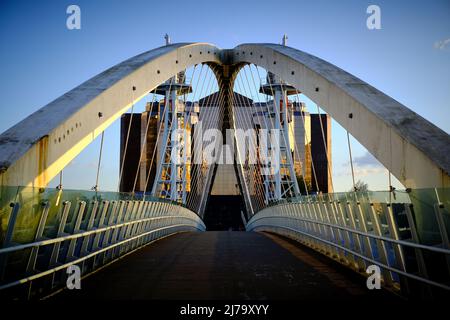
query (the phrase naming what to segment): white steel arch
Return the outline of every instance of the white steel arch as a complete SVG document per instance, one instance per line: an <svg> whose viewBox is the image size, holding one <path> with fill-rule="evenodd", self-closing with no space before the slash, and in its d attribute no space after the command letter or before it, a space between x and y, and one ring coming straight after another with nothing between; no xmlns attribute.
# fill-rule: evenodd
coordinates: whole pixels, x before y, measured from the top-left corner
<svg viewBox="0 0 450 320"><path fill-rule="evenodd" d="M321 59L290 47L273 44L242 44L231 50L221 50L207 43L179 43L154 49L129 59L94 77L45 106L0 135L0 165L1 185L44 187L77 155L103 131L135 102L168 78L193 65L204 62L238 66L247 63L256 64L277 75L300 90L324 109L363 145L408 188L450 187L450 139L449 135L395 100L345 71Z"/></svg>
<svg viewBox="0 0 450 320"><path fill-rule="evenodd" d="M193 65L206 62L219 63L219 48L206 43L179 43L154 49L131 58L103 72L63 95L20 122L0 135L0 165L1 185L43 187L104 130L126 111L132 103L138 101L150 91L172 76Z"/></svg>
<svg viewBox="0 0 450 320"><path fill-rule="evenodd" d="M325 110L339 123L346 129L407 187L412 188L443 187L450 187L450 138L448 134L392 98L347 72L317 57L287 46L272 44L242 44L232 50L231 63L251 63L260 66L277 75L298 89Z"/></svg>

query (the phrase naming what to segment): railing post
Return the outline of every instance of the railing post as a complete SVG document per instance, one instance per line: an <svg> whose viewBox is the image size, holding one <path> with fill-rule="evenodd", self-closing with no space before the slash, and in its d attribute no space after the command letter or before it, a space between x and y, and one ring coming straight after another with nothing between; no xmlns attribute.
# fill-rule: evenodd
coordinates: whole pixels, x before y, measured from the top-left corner
<svg viewBox="0 0 450 320"><path fill-rule="evenodd" d="M299 219L301 218L301 206L297 203L291 203L291 205L293 213L293 217L296 219L298 218ZM297 230L304 231L304 222L301 220L294 220L296 221ZM304 236L299 233L297 233L297 237L298 237L300 242L306 243L304 240Z"/></svg>
<svg viewBox="0 0 450 320"><path fill-rule="evenodd" d="M413 204L408 204L410 205L405 205L405 207L408 223L410 230L412 239L415 244L420 244L420 240L417 229L412 210L413 208ZM425 261L422 250L416 247L414 250L416 258L418 271L421 276L426 279L429 279L428 273ZM426 297L431 297L431 291L428 286L422 286L422 295Z"/></svg>
<svg viewBox="0 0 450 320"><path fill-rule="evenodd" d="M445 211L445 207L444 203L440 202L439 197L437 197L437 203L434 204L433 207L435 213L438 226L440 232L440 236L442 240L442 244L445 249L450 249L449 236L447 230L447 229L444 218ZM450 255L445 255L445 259L447 264L447 270L449 276L450 274ZM437 195L437 191L436 189L436 193Z"/></svg>
<svg viewBox="0 0 450 320"><path fill-rule="evenodd" d="M326 214L328 222L328 223L333 224L337 226L339 225L337 217L337 213L335 212L336 208L334 205L333 201L329 198L325 200L324 201L325 207L327 210ZM343 237L339 228L331 228L332 234L333 234L334 242L340 245L342 245ZM343 250L337 249L338 255L339 260L344 263L348 265L348 261L346 257L346 252ZM326 195L329 197L332 195Z"/></svg>
<svg viewBox="0 0 450 320"><path fill-rule="evenodd" d="M142 219L144 215L145 202L143 201L138 201L138 207L137 212L135 218L136 221ZM131 231L131 235L135 235L138 234L140 223L136 223L135 225L134 223Z"/></svg>
<svg viewBox="0 0 450 320"><path fill-rule="evenodd" d="M10 206L12 208L5 237L3 244L4 249L5 248L11 246L13 242L12 242L14 230L18 215L19 211L20 205L19 203L11 203ZM5 275L6 268L7 262L7 254L2 254L4 255L0 255L0 280L3 280Z"/></svg>
<svg viewBox="0 0 450 320"><path fill-rule="evenodd" d="M108 218L107 226L113 226L116 222L118 211L121 204L121 200L117 201L113 200L110 205L111 209L110 214ZM114 232L116 229L113 230L109 229L110 230L106 230L105 234L101 242L100 243L100 247L105 247L112 243L113 243ZM111 254L110 250L103 252L102 257L102 259L101 257L102 263L103 265Z"/></svg>
<svg viewBox="0 0 450 320"><path fill-rule="evenodd" d="M126 207L125 214L123 218L123 222L128 222L132 220L132 215L134 208L134 201L132 200L127 200L126 203ZM130 225L126 225L121 227L120 228L119 236L118 240L120 241L126 239L127 230L129 229ZM117 248L118 255L121 255L124 251L125 253L127 246L128 248L128 243L124 245L120 245L118 249Z"/></svg>
<svg viewBox="0 0 450 320"><path fill-rule="evenodd" d="M288 204L286 203L282 203L279 207L278 205L276 209L278 212L278 216L280 217L279 222L280 220L280 226L288 224L286 225L290 228L294 227L291 219L288 218L291 216L288 211ZM288 233L288 235L291 239L295 239L295 235L292 235L293 232L290 230L286 230L284 231ZM288 217L287 222L285 218L285 217Z"/></svg>
<svg viewBox="0 0 450 320"><path fill-rule="evenodd" d="M386 204L382 204L383 211L385 213L389 231L391 237L396 240L400 240L399 232L397 223L394 216L393 208L391 202ZM394 250L395 256L395 260L396 268L406 272L406 267L404 254L401 246L397 244L392 244ZM405 284L406 286L406 281Z"/></svg>
<svg viewBox="0 0 450 320"><path fill-rule="evenodd" d="M126 203L126 207L125 214L123 220L123 222L128 222L132 221L134 209L135 207L135 201L131 200L128 200ZM126 238L128 231L128 230L130 226L128 225L121 227L120 235L119 240L122 240Z"/></svg>
<svg viewBox="0 0 450 320"><path fill-rule="evenodd" d="M119 205L118 201L114 200L109 204L110 212L106 224L107 226L111 226L114 225L116 217L117 212ZM109 229L110 230L106 230L103 238L99 245L102 248L109 244L112 240L112 236L113 230ZM106 255L106 251L105 254L103 255Z"/></svg>
<svg viewBox="0 0 450 320"><path fill-rule="evenodd" d="M100 217L98 223L97 228L101 228L105 226L105 224L104 222L106 218L106 214L108 211L109 205L109 201L104 200L103 203L103 208L102 208ZM99 247L100 238L103 236L104 238L106 233L107 232L103 232L103 234L99 233L96 233L94 237L92 248L92 251L96 251Z"/></svg>
<svg viewBox="0 0 450 320"><path fill-rule="evenodd" d="M122 221L123 213L126 203L125 201L121 200L119 200L118 205L118 211L116 221L112 223L115 224L120 224ZM109 244L113 244L117 242L120 234L119 232L121 228L117 227L115 228L114 228L112 232L112 236L110 241ZM115 256L115 251L118 251L117 247L115 247L110 250L109 249L105 255L107 259L113 259Z"/></svg>
<svg viewBox="0 0 450 320"><path fill-rule="evenodd" d="M304 218L309 219L311 218L309 213L310 211L309 205L309 201L308 199L306 203L301 203L300 206L301 217ZM316 227L313 223L305 221L303 225L304 225L305 231L309 234L313 235L316 233L315 228ZM312 238L303 236L304 239L306 243L309 243L310 247L313 248L318 248L316 240Z"/></svg>
<svg viewBox="0 0 450 320"><path fill-rule="evenodd" d="M148 201L142 201L144 202L142 212L141 218L147 219L150 216L149 209L152 202ZM146 226L148 225L148 221L144 221L140 223L139 224L137 228L137 234L140 234L146 231ZM144 242L144 237L139 237L137 243L138 246L142 245Z"/></svg>
<svg viewBox="0 0 450 320"><path fill-rule="evenodd" d="M350 216L349 207L341 202L341 200L337 200L336 204L338 208L338 212L340 213L342 221L344 226L354 230L357 230L354 224L354 220L352 224L352 217ZM345 233L347 237L348 248L360 253L361 251L359 243L359 238L355 237L355 235L349 231ZM352 259L353 266L355 270L359 271L364 269L364 261L357 256L351 255Z"/></svg>
<svg viewBox="0 0 450 320"><path fill-rule="evenodd" d="M155 205L155 210L153 214L154 217L159 217L163 215L163 209L164 211L163 205L164 207L165 203L156 202ZM150 230L153 230L158 228L161 221L162 220L159 219L151 221L150 228ZM151 241L157 238L157 231L156 233L152 233L150 234L150 238L149 240Z"/></svg>
<svg viewBox="0 0 450 320"><path fill-rule="evenodd" d="M10 216L6 233L5 238L3 243L3 247L8 247L12 245L13 243L12 238L13 240L14 231L19 211L20 205L19 203L11 203L10 206L12 209Z"/></svg>
<svg viewBox="0 0 450 320"><path fill-rule="evenodd" d="M297 230L302 230L303 226L303 222L301 220L297 220L297 219L299 216L299 206L293 203L290 203L289 206L291 209L289 210L293 213L292 214L294 225L294 229ZM303 237L300 233L296 232L296 237L299 242L301 242L303 238Z"/></svg>
<svg viewBox="0 0 450 320"><path fill-rule="evenodd" d="M61 219L57 230L56 237L60 237L65 235L64 230L66 223L69 211L71 206L71 202L67 201L63 201L63 207ZM56 264L58 260L59 253L61 244L61 242L56 242L53 246L52 252L50 257L49 266L52 266Z"/></svg>
<svg viewBox="0 0 450 320"><path fill-rule="evenodd" d="M369 233L368 230L366 219L360 202L357 198L356 200L356 209L357 207L356 214L357 212L359 230L365 233ZM369 238L366 236L362 236L363 241L364 245L365 256L372 259L374 258L373 253L372 245Z"/></svg>
<svg viewBox="0 0 450 320"><path fill-rule="evenodd" d="M337 224L344 227L349 227L349 223L348 223L340 200L335 200L334 203L339 220L336 218L336 224ZM341 235L344 241L345 245L345 247L349 249L354 250L352 246L352 235L347 231L342 231ZM359 268L358 264L357 259L354 255L350 254L348 254L348 262L353 268L358 270ZM343 233L346 236L342 236Z"/></svg>
<svg viewBox="0 0 450 320"><path fill-rule="evenodd" d="M310 200L308 199L303 205L303 217L307 217L306 218L311 220L313 216L312 213L312 209L310 205ZM317 228L316 224L309 222L308 221L305 225L309 231L309 233L313 235L317 235L316 226ZM311 247L320 251L320 247L317 245L317 241L316 240L311 238L310 243L311 243Z"/></svg>
<svg viewBox="0 0 450 320"><path fill-rule="evenodd" d="M318 204L317 200L313 200L311 203L311 216L313 221L320 221L317 212L318 208ZM316 236L323 238L323 237L328 238L326 234L326 230L323 225L317 224L315 222L316 228ZM325 254L330 254L330 250L329 252L328 247L329 246L324 243L320 242L318 242L318 250Z"/></svg>
<svg viewBox="0 0 450 320"><path fill-rule="evenodd" d="M136 213L133 219L135 221L137 221L141 219L143 215L143 210L145 203L142 201L137 201L137 205L136 203L137 208ZM137 235L138 233L139 227L141 223L134 223L131 227L130 231L130 235L133 236ZM137 247L139 242L139 239L137 239L130 243L130 248L133 249Z"/></svg>
<svg viewBox="0 0 450 320"><path fill-rule="evenodd" d="M35 242L40 240L43 239L43 232L44 232L47 219L50 207L50 202L46 201L41 204L43 208L41 216L38 225L35 235L34 240ZM39 250L39 246L32 248L29 257L26 269L26 273L29 274L33 273L35 270L36 262L38 255Z"/></svg>
<svg viewBox="0 0 450 320"><path fill-rule="evenodd" d="M153 202L152 201L150 210L149 215L150 218L159 216L160 206L161 208L161 203L159 202ZM146 228L147 230L145 231L150 231L154 229L155 229L156 220L149 220L147 225ZM149 241L153 240L154 234L152 233L147 236L145 240L146 242Z"/></svg>
<svg viewBox="0 0 450 320"><path fill-rule="evenodd" d="M375 210L373 202L370 202L370 209L372 217L372 221L374 233L379 236L383 236L382 227L380 221L379 213ZM385 242L377 239L376 241L378 250L378 254L380 255L381 261L384 265L391 266L388 258L388 251ZM386 285L391 287L393 284L393 277L392 273L388 270L382 268L383 277Z"/></svg>
<svg viewBox="0 0 450 320"><path fill-rule="evenodd" d="M324 208L325 209L323 205L324 203L323 199L318 199L317 202L318 209L320 220L318 220L325 223L329 223L328 217L326 212L324 212ZM331 227L329 226L325 226L324 224L324 227L326 239L332 242L335 242L333 231ZM330 245L328 250L330 251L328 252L331 257L339 258L339 251L334 246Z"/></svg>
<svg viewBox="0 0 450 320"><path fill-rule="evenodd" d="M92 204L92 209L90 213L89 217L85 230L88 231L93 230L95 218L98 208L99 205L97 200L94 200ZM90 239L94 237L95 236L85 236L87 237L83 237L82 243L80 251L80 256L85 256L88 252L88 248L90 240Z"/></svg>
<svg viewBox="0 0 450 320"><path fill-rule="evenodd" d="M84 213L86 206L86 202L84 201L80 201L78 207L79 209L75 218L76 218L72 234L75 234L80 232L80 228ZM69 241L69 245L66 257L66 262L73 260L74 258L76 246L78 239L72 239Z"/></svg>
<svg viewBox="0 0 450 320"><path fill-rule="evenodd" d="M360 229L357 225L354 213L353 212L353 206L352 206L350 201L346 200L346 207L349 218L349 222L352 229L356 230L360 230ZM356 251L361 254L364 255L363 245L361 242L361 237L357 234L352 233L352 237L354 242ZM358 263L360 270L358 271L365 271L366 269L366 261L362 259L358 259Z"/></svg>
<svg viewBox="0 0 450 320"><path fill-rule="evenodd" d="M130 222L135 221L138 214L139 213L140 201L135 200L133 201L132 202L132 207L129 219ZM124 237L124 239L127 239L134 234L132 232L136 224L132 224L127 226L126 227ZM132 247L134 243L128 242L124 247L125 252L129 251Z"/></svg>

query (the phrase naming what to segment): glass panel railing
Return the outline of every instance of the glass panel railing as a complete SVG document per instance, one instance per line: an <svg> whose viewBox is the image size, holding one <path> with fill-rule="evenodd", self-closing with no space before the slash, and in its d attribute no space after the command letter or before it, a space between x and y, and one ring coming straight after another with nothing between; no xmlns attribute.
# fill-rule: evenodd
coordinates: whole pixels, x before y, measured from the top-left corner
<svg viewBox="0 0 450 320"><path fill-rule="evenodd" d="M91 191L62 189L64 190L26 187L12 187L4 186L0 188L0 247L3 247L4 242L8 232L8 226L10 222L13 209L12 205L16 204L18 208L12 236L11 242L16 243L27 243L33 241L42 215L44 210L48 210L43 236L50 238L56 237L60 221L63 218L64 210L68 210L64 231L70 233L73 231L80 208L83 202L85 206L81 224L81 228L85 227L88 222L89 215L92 210L94 202L98 201L98 211L103 207L103 201L113 201L142 200L145 196L141 193L137 193L133 194L129 193ZM146 195L144 200L172 203L171 201ZM65 203L70 202L70 208L66 208Z"/></svg>
<svg viewBox="0 0 450 320"><path fill-rule="evenodd" d="M439 200L438 196L440 193L443 198L448 198L450 191L441 189L439 193L436 189L414 189L409 193L413 207L413 215L417 228L418 235L421 243L429 245L435 245L442 242L437 216L436 207L439 207Z"/></svg>
<svg viewBox="0 0 450 320"><path fill-rule="evenodd" d="M434 245L448 247L450 231L450 188L431 188L427 189L421 189L385 191L350 192L327 194L312 194L305 196L300 196L290 199L289 202L300 204L338 202L353 210L356 227L360 230L364 223L369 233L375 233L373 218L377 217L382 236L393 237L392 223L394 223L398 230L397 237L402 240L414 240L413 230L417 235L418 242L425 245ZM350 219L346 210L344 210L345 219ZM392 215L390 223L387 214ZM410 229L413 222L414 230ZM362 217L363 221L359 221Z"/></svg>
<svg viewBox="0 0 450 320"><path fill-rule="evenodd" d="M294 214L294 219L306 220L309 227L297 229L301 239L306 234L323 239L325 244L319 244L319 249L333 256L337 249L330 249L330 241L358 252L363 255L399 272L385 270L384 277L400 284L403 272L419 275L424 283L434 282L435 287L450 283L449 253L450 245L450 188L431 188L425 189L336 193L300 196L290 200L293 204L292 210L300 214ZM248 224L248 229L252 230L260 225L260 230L268 229L280 233L292 231L292 218L290 212L277 214L277 219L270 219L278 211L275 203L273 208L266 208L262 217L257 213ZM340 237L348 235L347 241L343 241ZM344 258L349 256L344 253Z"/></svg>

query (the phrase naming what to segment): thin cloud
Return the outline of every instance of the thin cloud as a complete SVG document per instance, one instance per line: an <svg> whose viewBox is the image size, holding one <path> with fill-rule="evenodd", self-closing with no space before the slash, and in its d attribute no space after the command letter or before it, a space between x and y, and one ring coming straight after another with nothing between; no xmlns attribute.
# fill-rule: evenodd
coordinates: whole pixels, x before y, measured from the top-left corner
<svg viewBox="0 0 450 320"><path fill-rule="evenodd" d="M376 174L385 173L386 171L386 169L382 167L373 167L371 168L356 168L355 171L355 176L359 177L363 177Z"/></svg>
<svg viewBox="0 0 450 320"><path fill-rule="evenodd" d="M386 171L383 165L373 156L367 151L364 155L355 157L353 158L353 162L354 172L356 176L361 177L382 173ZM344 169L338 174L344 176L351 175L350 168L350 162L346 162L348 163L343 164Z"/></svg>
<svg viewBox="0 0 450 320"><path fill-rule="evenodd" d="M446 39L443 40L439 41L438 41L434 43L434 48L439 50L443 50L447 49L447 48L450 44L450 38Z"/></svg>
<svg viewBox="0 0 450 320"><path fill-rule="evenodd" d="M364 155L356 157L354 157L353 162L353 163L355 166L364 167L376 167L381 166L380 162L373 156L368 152L367 151Z"/></svg>
<svg viewBox="0 0 450 320"><path fill-rule="evenodd" d="M381 167L374 167L358 168L354 168L354 173L356 177L360 178L368 176L373 175L384 173L386 173L386 169L380 166ZM342 170L336 173L336 176L340 176L345 177L351 176L351 173L350 168L346 168L346 170Z"/></svg>

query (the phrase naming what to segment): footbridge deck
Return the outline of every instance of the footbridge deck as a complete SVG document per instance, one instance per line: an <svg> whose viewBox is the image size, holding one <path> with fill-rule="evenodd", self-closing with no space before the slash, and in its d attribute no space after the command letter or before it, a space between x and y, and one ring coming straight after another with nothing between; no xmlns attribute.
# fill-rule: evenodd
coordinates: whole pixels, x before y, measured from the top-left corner
<svg viewBox="0 0 450 320"><path fill-rule="evenodd" d="M252 300L293 299L311 300L326 299L379 299L384 300L397 298L385 290L367 290L365 279L346 270L333 261L313 251L286 238L268 233L248 232L214 232L184 232L167 237L141 249L106 267L81 281L81 290L64 290L50 297L52 299L165 299L188 300L217 299L248 299Z"/></svg>

